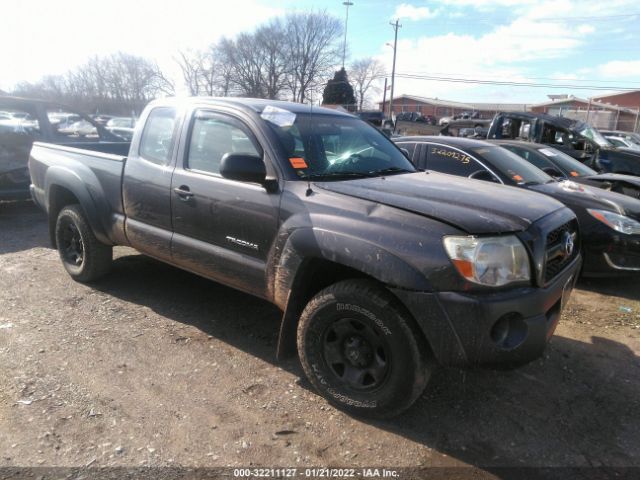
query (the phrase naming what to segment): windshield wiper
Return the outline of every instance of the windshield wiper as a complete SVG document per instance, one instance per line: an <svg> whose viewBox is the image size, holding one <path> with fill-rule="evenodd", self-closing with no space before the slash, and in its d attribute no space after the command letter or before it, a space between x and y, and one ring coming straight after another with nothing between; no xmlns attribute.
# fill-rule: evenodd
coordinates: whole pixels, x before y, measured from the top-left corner
<svg viewBox="0 0 640 480"><path fill-rule="evenodd" d="M375 175L386 175L390 174L409 173L416 173L416 171L394 166L395 167L390 167L382 169L369 171L368 174Z"/></svg>
<svg viewBox="0 0 640 480"><path fill-rule="evenodd" d="M332 171L334 172L314 173L307 174L301 177L305 179L313 179L323 181L321 180L327 179L350 178L354 179L359 178L366 178L374 176L368 172L342 171Z"/></svg>

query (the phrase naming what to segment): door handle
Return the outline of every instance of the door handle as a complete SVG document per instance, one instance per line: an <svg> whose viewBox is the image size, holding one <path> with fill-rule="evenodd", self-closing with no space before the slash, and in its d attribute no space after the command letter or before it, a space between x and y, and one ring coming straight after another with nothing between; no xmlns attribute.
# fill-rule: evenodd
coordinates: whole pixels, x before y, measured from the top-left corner
<svg viewBox="0 0 640 480"><path fill-rule="evenodd" d="M179 196L181 200L186 201L190 199L195 195L190 191L188 186L182 185L184 186L177 187L172 190Z"/></svg>

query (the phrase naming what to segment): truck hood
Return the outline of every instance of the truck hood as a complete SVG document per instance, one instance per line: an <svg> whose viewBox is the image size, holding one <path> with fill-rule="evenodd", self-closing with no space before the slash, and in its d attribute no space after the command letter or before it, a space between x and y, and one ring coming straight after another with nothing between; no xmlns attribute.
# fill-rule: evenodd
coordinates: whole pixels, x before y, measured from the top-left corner
<svg viewBox="0 0 640 480"><path fill-rule="evenodd" d="M444 174L432 172L426 173L425 172L345 181L314 183L317 187L330 191L378 203L408 211L447 223L471 234L492 234L522 231L538 219L562 208L561 204L551 198L521 189Z"/></svg>
<svg viewBox="0 0 640 480"><path fill-rule="evenodd" d="M563 181L529 187L531 190L548 195L560 201L573 210L584 208L597 209L610 211L628 216L640 221L640 200L621 194L597 188L577 184L571 181Z"/></svg>

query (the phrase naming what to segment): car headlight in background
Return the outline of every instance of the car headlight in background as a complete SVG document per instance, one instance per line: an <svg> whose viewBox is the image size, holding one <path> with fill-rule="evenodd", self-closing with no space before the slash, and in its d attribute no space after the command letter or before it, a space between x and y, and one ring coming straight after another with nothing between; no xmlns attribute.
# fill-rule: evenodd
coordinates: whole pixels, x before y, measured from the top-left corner
<svg viewBox="0 0 640 480"><path fill-rule="evenodd" d="M608 226L618 232L631 235L634 234L640 234L640 222L637 221L629 217L608 211L595 209L587 209L588 212L595 218Z"/></svg>
<svg viewBox="0 0 640 480"><path fill-rule="evenodd" d="M529 281L531 276L529 257L527 251L521 241L514 235L496 237L446 236L443 240L445 249L458 271L465 279L478 284L490 286L501 286L515 282Z"/></svg>

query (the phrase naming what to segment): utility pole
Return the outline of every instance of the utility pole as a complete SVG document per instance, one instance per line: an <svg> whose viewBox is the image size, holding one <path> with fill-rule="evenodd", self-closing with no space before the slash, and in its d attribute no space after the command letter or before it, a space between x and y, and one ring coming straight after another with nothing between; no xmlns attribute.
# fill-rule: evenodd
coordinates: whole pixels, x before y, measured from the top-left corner
<svg viewBox="0 0 640 480"><path fill-rule="evenodd" d="M398 29L402 27L399 23L399 18L394 23L390 22L390 24L394 29L395 36L394 40L393 51L393 59L391 81L390 101L389 106L389 118L392 119L393 113L393 105L394 95L395 79L396 57L397 47Z"/></svg>
<svg viewBox="0 0 640 480"><path fill-rule="evenodd" d="M388 80L385 76L384 83L383 98L382 107L383 117L386 105L386 98L387 84L387 80ZM636 122L637 124L637 120L636 118Z"/></svg>
<svg viewBox="0 0 640 480"><path fill-rule="evenodd" d="M348 0L343 2L343 4L346 8L345 29L343 45L343 51L342 66L343 70L345 68L346 46L347 35L348 23L348 18L349 6L353 6L353 2L352 2Z"/></svg>

